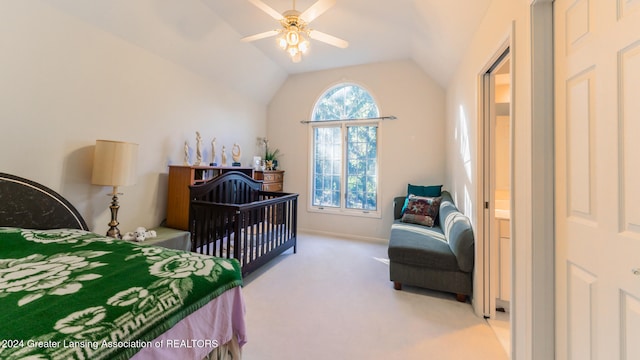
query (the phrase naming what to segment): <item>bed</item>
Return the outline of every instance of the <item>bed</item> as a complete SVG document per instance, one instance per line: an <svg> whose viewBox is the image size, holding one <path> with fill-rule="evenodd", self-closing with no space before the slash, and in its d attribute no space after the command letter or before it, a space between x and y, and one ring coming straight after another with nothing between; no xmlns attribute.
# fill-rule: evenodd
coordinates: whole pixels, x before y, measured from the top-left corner
<svg viewBox="0 0 640 360"><path fill-rule="evenodd" d="M223 174L205 183L190 186L189 227L192 239L192 251L223 258L234 258L240 262L243 276L248 275L292 247L294 254L297 250L297 206L298 194L262 191L262 181L257 181L240 172L232 171Z"/></svg>
<svg viewBox="0 0 640 360"><path fill-rule="evenodd" d="M38 183L12 175L0 173L0 309L0 359L11 359L240 359L240 347L246 342L244 307L241 290L242 280L240 264L237 260L216 258L200 254L151 246L110 238L90 232L82 216L68 201L54 191Z"/></svg>

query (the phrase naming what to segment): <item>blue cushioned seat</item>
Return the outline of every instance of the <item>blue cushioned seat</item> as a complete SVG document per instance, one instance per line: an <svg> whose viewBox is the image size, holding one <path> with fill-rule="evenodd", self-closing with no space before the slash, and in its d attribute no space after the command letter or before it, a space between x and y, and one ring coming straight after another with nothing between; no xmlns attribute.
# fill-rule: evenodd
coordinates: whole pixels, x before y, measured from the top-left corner
<svg viewBox="0 0 640 360"><path fill-rule="evenodd" d="M399 210L405 201L405 197L398 197L394 199L395 210L394 214L395 220L391 230L388 251L390 262L390 280L394 282L394 287L399 290L403 284L416 286L455 293L459 301L466 301L467 296L472 295L472 275L474 263L474 240L473 231L469 219L456 208L450 194L444 190L441 195L442 199L440 205L437 226L429 227L422 225L404 223L399 220L402 216Z"/></svg>

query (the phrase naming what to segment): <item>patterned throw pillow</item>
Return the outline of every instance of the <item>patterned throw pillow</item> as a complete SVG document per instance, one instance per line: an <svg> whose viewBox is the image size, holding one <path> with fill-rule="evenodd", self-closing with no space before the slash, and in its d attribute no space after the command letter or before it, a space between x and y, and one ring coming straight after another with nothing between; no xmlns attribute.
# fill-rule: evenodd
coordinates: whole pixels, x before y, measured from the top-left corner
<svg viewBox="0 0 640 360"><path fill-rule="evenodd" d="M441 200L441 197L419 197L421 196L410 195L408 198L408 203L401 220L402 222L418 224L433 227L438 214Z"/></svg>
<svg viewBox="0 0 640 360"><path fill-rule="evenodd" d="M408 184L407 191L407 196L400 213L404 214L408 205L409 197L412 195L424 197L437 197L441 196L441 192L443 185L435 185L425 186Z"/></svg>

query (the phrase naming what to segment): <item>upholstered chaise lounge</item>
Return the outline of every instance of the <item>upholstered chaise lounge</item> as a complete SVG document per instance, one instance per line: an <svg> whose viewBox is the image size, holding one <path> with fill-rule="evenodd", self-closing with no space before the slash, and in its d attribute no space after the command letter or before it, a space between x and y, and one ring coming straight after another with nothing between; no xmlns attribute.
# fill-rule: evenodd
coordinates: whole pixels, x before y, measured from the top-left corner
<svg viewBox="0 0 640 360"><path fill-rule="evenodd" d="M402 222L402 207L406 197L398 197L394 199L394 216L395 220L392 226L388 250L390 262L390 280L394 282L395 290L401 290L403 284L421 287L455 294L458 301L464 302L472 293L472 275L474 264L474 234L469 219L457 209L449 193L442 191L438 217L439 221L432 227L410 223Z"/></svg>

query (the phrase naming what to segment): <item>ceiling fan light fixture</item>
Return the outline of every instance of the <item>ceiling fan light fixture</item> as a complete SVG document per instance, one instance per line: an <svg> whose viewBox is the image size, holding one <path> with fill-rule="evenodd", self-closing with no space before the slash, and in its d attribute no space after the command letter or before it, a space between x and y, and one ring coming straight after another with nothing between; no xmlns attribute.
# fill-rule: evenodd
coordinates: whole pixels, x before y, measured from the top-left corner
<svg viewBox="0 0 640 360"><path fill-rule="evenodd" d="M299 51L304 54L305 53L306 53L309 48L310 44L308 40L304 39L302 40L298 46Z"/></svg>
<svg viewBox="0 0 640 360"><path fill-rule="evenodd" d="M282 37L278 38L278 42L279 46L282 50L286 50L288 46L287 40L286 40L283 35Z"/></svg>
<svg viewBox="0 0 640 360"><path fill-rule="evenodd" d="M301 52L297 52L295 56L292 56L292 62L297 63L299 63L302 59L302 54Z"/></svg>
<svg viewBox="0 0 640 360"><path fill-rule="evenodd" d="M306 28L308 24L335 4L336 0L317 0L313 5L303 12L297 11L295 0L293 0L293 8L284 12L281 14L266 4L261 0L248 0L253 4L268 14L280 23L281 27L279 30L273 30L243 38L242 40L247 42L261 39L272 36L279 35L277 39L278 46L289 54L294 63L301 62L302 56L310 49L310 43L308 39L313 39L341 48L346 48L349 42L324 33Z"/></svg>
<svg viewBox="0 0 640 360"><path fill-rule="evenodd" d="M309 41L304 37L305 32L304 28L301 28L295 25L289 25L283 33L283 35L278 39L278 43L281 49L285 50L289 55L294 63L301 62L302 54L306 53L310 46Z"/></svg>
<svg viewBox="0 0 640 360"><path fill-rule="evenodd" d="M300 38L300 34L299 36L298 28L294 26L293 26L288 29L288 30L286 34L286 39L287 43L291 46L295 46L299 44Z"/></svg>

